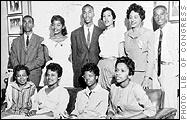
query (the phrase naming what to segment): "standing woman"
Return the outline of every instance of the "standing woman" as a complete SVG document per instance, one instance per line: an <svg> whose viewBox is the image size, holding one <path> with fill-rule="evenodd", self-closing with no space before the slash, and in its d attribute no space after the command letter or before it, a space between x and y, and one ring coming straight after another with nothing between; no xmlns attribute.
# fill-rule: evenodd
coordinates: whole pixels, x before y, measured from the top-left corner
<svg viewBox="0 0 187 120"><path fill-rule="evenodd" d="M123 41L123 33L120 34L120 33L115 26L115 21L116 17L115 13L111 8L107 7L105 9L104 7L101 13L101 19L104 23L106 27L106 28L100 36L99 39L99 44L101 52L99 54L102 59L99 61L98 66L100 70L100 74L98 83L100 83L103 88L109 90L110 88L114 73L114 65L117 57L125 56L124 52L124 48L123 45L121 41Z"/></svg>
<svg viewBox="0 0 187 120"><path fill-rule="evenodd" d="M67 86L73 86L73 73L71 59L70 54L71 56L71 51L70 40L68 36L67 37L67 32L65 24L65 22L64 18L59 15L55 15L51 18L50 33L50 37L42 42L45 46L47 46L49 52L49 56L53 59L49 61L45 64L47 65L52 62L57 63L59 63L63 68L63 74L61 78L62 79L60 85ZM42 87L44 83L45 85L45 79L44 81L45 76L43 71L42 79L40 84ZM46 71L46 67L42 70L45 71Z"/></svg>
<svg viewBox="0 0 187 120"><path fill-rule="evenodd" d="M151 30L143 27L143 21L145 18L145 12L143 9L143 7L134 3L130 5L127 11L127 18L129 21L131 28L130 30L125 33L125 51L127 54L127 56L131 58L135 63L135 73L133 77L132 76L132 81L137 83L143 86L144 89L148 89L152 88L152 77L154 66L154 32Z"/></svg>

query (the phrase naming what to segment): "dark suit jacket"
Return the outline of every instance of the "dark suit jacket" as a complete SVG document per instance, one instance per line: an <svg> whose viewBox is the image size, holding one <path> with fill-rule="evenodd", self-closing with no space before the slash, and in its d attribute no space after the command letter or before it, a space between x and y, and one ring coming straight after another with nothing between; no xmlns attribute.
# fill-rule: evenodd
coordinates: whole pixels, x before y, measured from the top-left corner
<svg viewBox="0 0 187 120"><path fill-rule="evenodd" d="M99 56L100 50L98 40L100 35L103 31L102 29L94 25L93 31L91 39L90 47L88 48L86 41L86 39L84 33L84 27L82 26L75 30L71 33L71 40L72 58L72 62L73 66L74 76L78 77L80 75L81 67L85 64L91 62L97 64L99 60ZM77 73L78 75L78 76L76 75ZM75 78L74 81L75 83Z"/></svg>
<svg viewBox="0 0 187 120"><path fill-rule="evenodd" d="M27 50L25 47L24 35L19 36L18 38L14 39L12 44L11 49L10 59L13 67L14 67L19 64L25 65L29 68L30 72L30 74L29 79L34 82L36 86L38 86L41 78L41 74L42 72L41 67L44 63L44 59L43 48L41 44L41 43L44 39L44 38L37 35L33 33L30 39L30 40Z"/></svg>

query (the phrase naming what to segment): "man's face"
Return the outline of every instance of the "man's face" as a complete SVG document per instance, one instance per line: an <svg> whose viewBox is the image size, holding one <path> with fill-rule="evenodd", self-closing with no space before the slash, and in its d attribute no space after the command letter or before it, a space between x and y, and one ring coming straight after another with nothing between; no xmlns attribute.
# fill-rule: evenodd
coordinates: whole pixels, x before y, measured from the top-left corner
<svg viewBox="0 0 187 120"><path fill-rule="evenodd" d="M31 32L34 26L32 19L28 17L26 17L25 19L24 17L23 24L23 28L25 32Z"/></svg>
<svg viewBox="0 0 187 120"><path fill-rule="evenodd" d="M165 9L160 7L160 8L155 9L154 13L153 17L154 15L154 19L157 25L162 26L167 22L168 15Z"/></svg>
<svg viewBox="0 0 187 120"><path fill-rule="evenodd" d="M93 9L89 6L86 6L82 11L82 16L84 20L84 23L88 24L93 22L94 13Z"/></svg>

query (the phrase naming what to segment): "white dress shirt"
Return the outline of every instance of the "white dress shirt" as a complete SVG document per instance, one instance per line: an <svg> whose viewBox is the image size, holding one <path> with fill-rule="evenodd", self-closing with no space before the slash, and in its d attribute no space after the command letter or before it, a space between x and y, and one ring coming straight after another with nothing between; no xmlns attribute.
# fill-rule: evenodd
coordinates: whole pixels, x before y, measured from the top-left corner
<svg viewBox="0 0 187 120"><path fill-rule="evenodd" d="M88 30L89 28L90 33L90 44L91 42L92 34L93 32L94 24L93 24L88 28L85 24L84 27L84 34L86 39L86 43L87 41Z"/></svg>
<svg viewBox="0 0 187 120"><path fill-rule="evenodd" d="M24 37L25 47L26 45L27 35L25 34L24 33ZM29 43L31 38L31 37L33 33L32 32L29 36Z"/></svg>

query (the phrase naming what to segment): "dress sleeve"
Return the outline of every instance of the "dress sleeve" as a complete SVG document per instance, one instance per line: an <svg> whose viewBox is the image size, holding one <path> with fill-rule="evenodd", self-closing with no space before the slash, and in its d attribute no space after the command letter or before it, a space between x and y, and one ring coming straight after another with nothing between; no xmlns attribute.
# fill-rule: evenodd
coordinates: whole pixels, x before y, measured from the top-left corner
<svg viewBox="0 0 187 120"><path fill-rule="evenodd" d="M154 53L155 55L154 46L155 37L154 32L150 31L148 37L147 50L148 50L147 63L146 71L145 76L153 78L154 63L154 57L155 57Z"/></svg>
<svg viewBox="0 0 187 120"><path fill-rule="evenodd" d="M4 102L7 102L7 108L5 109L9 109L12 105L12 88L11 84L8 84L7 89L6 87L5 100Z"/></svg>
<svg viewBox="0 0 187 120"><path fill-rule="evenodd" d="M58 116L62 114L63 115L66 110L67 106L69 102L69 95L68 91L64 88L60 88L62 89L59 89L59 94L57 100L58 98L57 104L56 102L56 107L55 105L53 109L52 107L53 114L54 112L54 117L57 118L58 118Z"/></svg>
<svg viewBox="0 0 187 120"><path fill-rule="evenodd" d="M146 93L140 85L134 85L134 89L133 89L135 97L136 97L136 99L140 105L143 105L144 109L143 113L148 116L151 117L149 116L154 116L156 113L156 109L148 97Z"/></svg>
<svg viewBox="0 0 187 120"><path fill-rule="evenodd" d="M102 97L101 102L100 104L99 104L97 112L100 113L100 117L99 115L100 119L101 117L105 117L106 115L108 104L108 96L109 92L108 91L104 93L103 92L101 99Z"/></svg>

